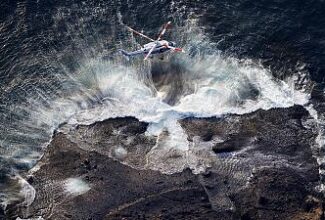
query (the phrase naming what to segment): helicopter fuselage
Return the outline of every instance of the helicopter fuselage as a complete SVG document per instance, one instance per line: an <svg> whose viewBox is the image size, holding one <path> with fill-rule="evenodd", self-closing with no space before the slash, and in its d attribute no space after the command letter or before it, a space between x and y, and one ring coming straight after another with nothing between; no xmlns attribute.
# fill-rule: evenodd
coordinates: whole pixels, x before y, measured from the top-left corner
<svg viewBox="0 0 325 220"><path fill-rule="evenodd" d="M142 46L142 48L136 51L131 52L127 52L123 50L120 51L124 54L123 55L130 57L130 56L134 56L142 54L144 55L148 54L151 49L156 45L156 46L152 52L150 53L153 55L158 54L162 54L171 50L171 49L166 46L173 46L173 48L176 44L174 42L170 42L165 40L161 40L159 41L151 42Z"/></svg>

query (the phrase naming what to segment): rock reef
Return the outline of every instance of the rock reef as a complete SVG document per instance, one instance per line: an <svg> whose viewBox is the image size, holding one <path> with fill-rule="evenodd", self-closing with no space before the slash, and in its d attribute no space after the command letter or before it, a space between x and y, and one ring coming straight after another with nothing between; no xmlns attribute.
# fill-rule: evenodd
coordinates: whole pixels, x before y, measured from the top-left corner
<svg viewBox="0 0 325 220"><path fill-rule="evenodd" d="M213 160L210 167L203 173L196 175L186 168L183 172L168 175L149 169L137 169L146 163L145 156L155 145L156 138L145 135L148 124L131 117L111 119L85 126L77 126L74 131L67 131L64 126L55 133L52 140L38 165L40 168L26 178L36 191L36 197L33 203L28 207L18 204L10 206L7 211L7 217L12 218L10 210L15 210L22 219L40 216L46 219L246 219L324 219L324 196L317 189L320 184L319 169L317 162L317 148L315 143L317 134L308 112L302 106L294 106L290 108L261 110L245 115L227 115L221 118L186 118L179 121L188 136L188 142L205 145ZM65 188L67 181L72 178L78 179L76 189L71 192Z"/></svg>

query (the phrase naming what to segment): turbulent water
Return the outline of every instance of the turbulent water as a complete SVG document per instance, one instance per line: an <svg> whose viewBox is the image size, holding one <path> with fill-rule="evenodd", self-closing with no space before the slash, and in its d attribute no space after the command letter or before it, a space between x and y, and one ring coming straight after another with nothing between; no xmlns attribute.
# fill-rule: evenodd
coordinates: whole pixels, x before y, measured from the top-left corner
<svg viewBox="0 0 325 220"><path fill-rule="evenodd" d="M80 125L117 117L132 116L149 124L146 135L159 137L155 146L147 155L147 165L137 168L158 170L164 173L179 172L188 167L195 173L203 172L209 163L196 156L178 120L187 117L221 117L227 113L244 114L258 110L303 105L313 115L319 126L319 148L323 145L322 112L315 107L323 93L324 53L325 49L324 20L325 3L321 0L302 3L287 1L207 1L203 2L143 1L27 1L1 1L0 18L0 90L0 125L1 175L17 180L22 187L20 193L27 193L26 197L33 199L35 192L21 176L33 167L42 155L55 129L65 122L60 131L66 132ZM161 25L169 20L173 22L173 27L164 38L173 40L187 51L183 54L170 54L163 60L153 60L143 62L141 57L127 61L117 53L117 49L135 50L146 41L126 32L125 23L155 38ZM3 206L18 195L8 189L8 181L3 181L1 199ZM180 156L171 161L166 159L169 152L176 152ZM318 155L319 164L325 160Z"/></svg>

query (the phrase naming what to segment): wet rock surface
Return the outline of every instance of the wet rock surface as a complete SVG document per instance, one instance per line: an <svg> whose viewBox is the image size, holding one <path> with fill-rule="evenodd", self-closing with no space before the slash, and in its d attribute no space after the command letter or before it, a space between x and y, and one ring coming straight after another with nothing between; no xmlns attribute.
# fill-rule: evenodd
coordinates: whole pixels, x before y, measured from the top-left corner
<svg viewBox="0 0 325 220"><path fill-rule="evenodd" d="M120 219L124 218L135 219L140 218L171 217L174 215L186 216L196 212L198 216L210 218L209 217L215 216L215 212L211 209L203 187L199 183L198 178L188 170L178 174L170 175L164 175L156 171L146 170L137 170L122 164L96 152L88 152L80 148L65 137L62 133L57 133L54 138L48 150L41 163L44 163L39 171L36 172L32 184L38 191L37 197L33 205L24 211L25 218L34 215L54 219ZM91 189L85 194L74 196L64 191L64 182L67 178L78 177L88 184Z"/></svg>
<svg viewBox="0 0 325 220"><path fill-rule="evenodd" d="M320 219L324 218L323 207L324 196L315 189L320 185L319 166L314 155L318 153L314 145L317 133L311 125L306 127L306 123L311 117L303 107L295 106L290 108L280 109L262 110L242 116L230 115L220 118L187 118L179 121L188 136L189 143L205 146L213 159L211 166L203 174L195 175L188 169L180 173L168 175L148 169L136 169L138 163L145 163L145 155L155 144L155 137L146 136L145 132L148 124L133 118L124 118L110 119L87 126L78 126L73 132L67 133L63 125L61 130L55 133L52 140L39 164L40 168L29 177L28 181L36 189L36 198L29 207L18 205L9 208L19 209L19 216L24 218L42 216L46 219ZM66 185L72 179L78 179L72 190ZM132 162L132 166L124 165L125 161Z"/></svg>
<svg viewBox="0 0 325 220"><path fill-rule="evenodd" d="M202 176L202 184L206 189L206 191L215 210L222 209L228 209L237 214L237 218L246 219L322 219L323 215L322 206L323 199L322 195L317 193L315 189L321 183L318 171L318 165L314 156L318 150L313 145L317 134L312 128L304 125L309 118L308 112L300 106L284 109L272 109L267 111L261 110L244 116L237 116L233 115L220 119L185 119L181 125L187 130L190 139L198 135L204 141L217 138L225 141L215 143L212 148L219 160L214 167L211 167L209 172Z"/></svg>

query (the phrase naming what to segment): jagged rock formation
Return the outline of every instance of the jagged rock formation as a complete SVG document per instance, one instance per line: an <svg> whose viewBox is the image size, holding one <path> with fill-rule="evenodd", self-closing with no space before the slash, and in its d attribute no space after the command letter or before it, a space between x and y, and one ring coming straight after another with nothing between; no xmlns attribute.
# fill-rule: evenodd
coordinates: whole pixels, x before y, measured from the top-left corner
<svg viewBox="0 0 325 220"><path fill-rule="evenodd" d="M208 142L208 151L214 162L204 173L195 176L188 168L180 173L169 175L148 169L137 169L121 163L145 164L145 155L155 144L155 137L147 137L144 133L149 125L134 118L124 118L110 119L87 126L79 126L71 133L56 132L43 157L39 162L40 169L27 179L37 191L35 201L28 207L16 205L8 208L18 210L21 217L41 216L52 219L255 219L320 219L324 218L323 207L324 196L315 190L320 183L317 160L313 157L317 154L317 149L314 145L317 133L308 121L310 117L307 111L299 105L285 109L260 110L246 115L228 115L222 118L188 118L180 121L188 136L188 140L197 144ZM77 179L76 184L69 188L70 179Z"/></svg>

